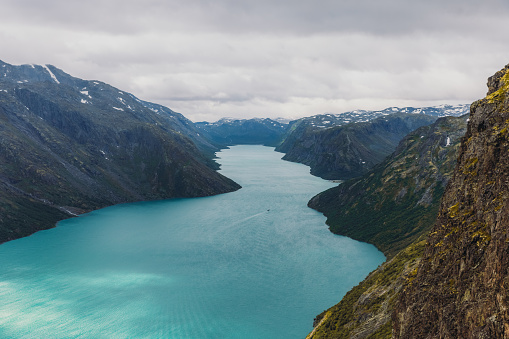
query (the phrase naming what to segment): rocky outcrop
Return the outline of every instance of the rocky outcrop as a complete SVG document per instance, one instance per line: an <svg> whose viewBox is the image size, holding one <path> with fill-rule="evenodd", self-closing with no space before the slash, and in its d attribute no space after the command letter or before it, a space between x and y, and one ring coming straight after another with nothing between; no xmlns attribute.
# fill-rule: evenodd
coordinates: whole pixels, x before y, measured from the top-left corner
<svg viewBox="0 0 509 339"><path fill-rule="evenodd" d="M353 179L319 194L311 199L308 205L324 214L327 218L327 223L333 233L348 236L358 240L374 244L390 258L414 241L422 234L429 231L435 221L439 206L440 199L455 167L461 138L465 134L467 116L441 118L431 125L422 127L407 135L399 144L395 152L362 177Z"/></svg>
<svg viewBox="0 0 509 339"><path fill-rule="evenodd" d="M509 338L509 130L509 65L488 80L489 91L487 97L472 104L467 132L462 141L457 167L443 197L437 221L431 233L419 267L414 277L408 280L395 306L393 336L399 338Z"/></svg>

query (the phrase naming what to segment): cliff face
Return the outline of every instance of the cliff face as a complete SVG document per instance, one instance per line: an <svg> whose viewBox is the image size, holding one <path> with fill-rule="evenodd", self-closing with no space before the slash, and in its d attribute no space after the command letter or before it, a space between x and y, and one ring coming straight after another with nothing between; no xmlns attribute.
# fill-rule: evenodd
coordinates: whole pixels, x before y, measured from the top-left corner
<svg viewBox="0 0 509 339"><path fill-rule="evenodd" d="M353 179L319 194L309 201L309 206L324 213L332 232L375 244L389 259L357 286L347 293L339 303L315 318L315 329L309 338L390 338L392 333L392 322L391 317L396 299L409 276L414 275L426 243L425 238L435 221L443 191L455 168L461 140L466 130L467 116L441 118L431 125L422 127L409 134L402 140L393 154L362 177Z"/></svg>
<svg viewBox="0 0 509 339"><path fill-rule="evenodd" d="M415 276L409 279L396 304L393 316L393 336L399 338L509 338L509 132L509 65L488 80L489 95L471 105L471 114L466 135L462 141L457 167L443 197L437 221L431 233L419 268Z"/></svg>
<svg viewBox="0 0 509 339"><path fill-rule="evenodd" d="M374 244L390 258L407 246L425 232L428 232L435 221L439 206L440 199L455 167L461 138L465 134L467 116L441 118L431 125L421 127L407 135L399 144L395 152L380 164L361 177L353 179L319 194L310 200L308 205L327 216L327 223L333 233L348 236L358 240Z"/></svg>

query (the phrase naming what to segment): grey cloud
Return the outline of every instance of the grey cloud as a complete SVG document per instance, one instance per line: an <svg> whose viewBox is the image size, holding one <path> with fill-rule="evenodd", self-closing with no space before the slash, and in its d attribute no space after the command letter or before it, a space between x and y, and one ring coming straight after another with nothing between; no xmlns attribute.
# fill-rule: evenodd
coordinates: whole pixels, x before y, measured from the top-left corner
<svg viewBox="0 0 509 339"><path fill-rule="evenodd" d="M485 93L485 79L509 61L509 48L505 31L501 25L509 19L509 6L506 0L473 1L469 0L336 0L332 1L272 0L247 1L219 0L214 1L112 0L67 1L5 0L2 4L3 19L0 23L1 59L11 63L51 63L78 77L102 80L145 99L166 105L196 119L207 117L273 115L299 116L361 108L373 109L406 104L419 105L435 103L469 103Z"/></svg>
<svg viewBox="0 0 509 339"><path fill-rule="evenodd" d="M114 34L132 34L152 30L177 30L200 31L204 30L226 32L231 34L253 32L271 32L281 34L313 34L331 32L362 32L372 34L407 34L412 31L457 29L458 25L467 30L475 28L476 17L491 16L493 21L508 14L509 6L505 0L486 0L482 1L460 0L383 0L323 0L319 1L299 0L261 0L257 1L209 0L188 1L146 0L142 1L126 0L100 0L78 1L54 0L41 2L37 0L7 0L4 5L4 10L37 23L60 26L77 30L105 31Z"/></svg>

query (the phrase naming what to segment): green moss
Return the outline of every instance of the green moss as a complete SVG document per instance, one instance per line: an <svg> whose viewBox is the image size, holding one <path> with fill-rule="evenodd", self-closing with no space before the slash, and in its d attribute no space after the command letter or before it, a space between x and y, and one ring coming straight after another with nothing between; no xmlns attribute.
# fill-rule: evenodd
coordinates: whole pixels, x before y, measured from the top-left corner
<svg viewBox="0 0 509 339"><path fill-rule="evenodd" d="M486 97L486 99L489 103L493 103L498 104L504 101L506 96L509 92L509 70L507 70L500 80L500 88L496 91L490 94Z"/></svg>
<svg viewBox="0 0 509 339"><path fill-rule="evenodd" d="M392 321L388 321L387 323L382 326L375 332L366 338L367 339L387 339L392 338Z"/></svg>
<svg viewBox="0 0 509 339"><path fill-rule="evenodd" d="M448 210L448 216L451 218L455 218L457 216L459 208L460 203L458 203L454 205L449 207Z"/></svg>

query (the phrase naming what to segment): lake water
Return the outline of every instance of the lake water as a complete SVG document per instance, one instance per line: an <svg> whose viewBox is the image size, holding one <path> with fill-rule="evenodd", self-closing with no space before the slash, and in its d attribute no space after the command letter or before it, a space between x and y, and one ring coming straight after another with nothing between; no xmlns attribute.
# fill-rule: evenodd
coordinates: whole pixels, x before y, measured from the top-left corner
<svg viewBox="0 0 509 339"><path fill-rule="evenodd" d="M263 146L235 146L218 154L223 173L243 186L240 191L212 197L137 203L114 206L61 222L53 229L0 245L0 338L303 338L311 331L314 316L338 302L348 290L384 261L384 256L373 246L330 233L321 214L307 207L307 202L313 195L335 185L327 181L311 176L307 166L279 160L283 155Z"/></svg>

